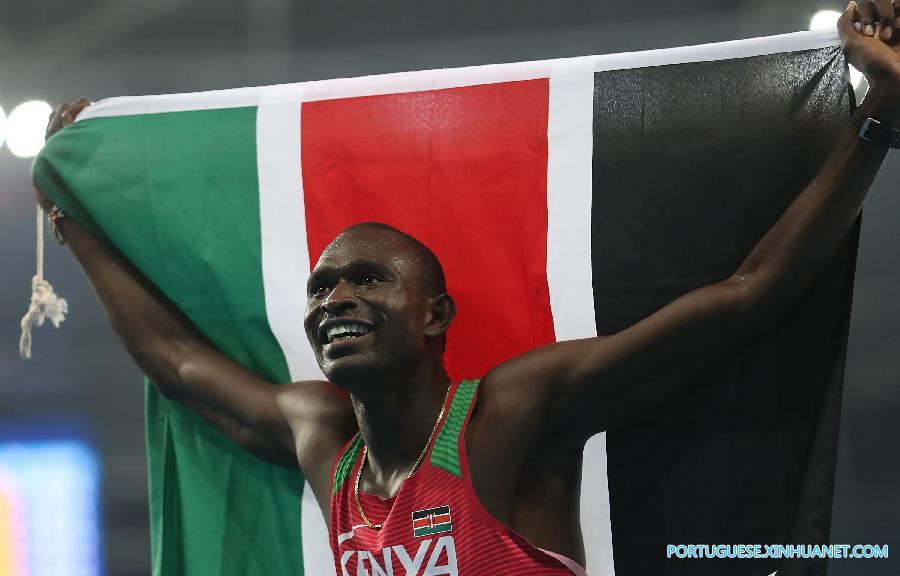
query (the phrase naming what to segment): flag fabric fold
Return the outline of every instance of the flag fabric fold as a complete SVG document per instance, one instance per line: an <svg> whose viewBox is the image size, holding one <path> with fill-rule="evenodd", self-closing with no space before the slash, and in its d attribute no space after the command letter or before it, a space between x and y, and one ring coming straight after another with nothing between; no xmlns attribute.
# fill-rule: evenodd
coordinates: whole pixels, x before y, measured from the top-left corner
<svg viewBox="0 0 900 576"><path fill-rule="evenodd" d="M446 359L453 378L474 378L511 356L554 341L616 333L694 288L726 278L817 171L833 145L852 98L835 32L817 32L648 52L398 74L191 94L117 98L101 101L49 140L33 166L34 183L69 215L117 246L222 352L276 384L321 377L302 329L306 277L324 247L342 228L360 221L385 221L423 240L440 257L460 313L448 337ZM666 544L822 543L828 540L844 358L856 246L854 232L803 302L778 331L718 366L675 403L639 426L594 437L586 448L581 510L589 572L596 575L824 573L824 563L666 559ZM323 520L301 474L269 466L242 452L185 407L161 397L147 386L147 425L154 574L332 574ZM425 509L418 530L436 530L451 518Z"/></svg>

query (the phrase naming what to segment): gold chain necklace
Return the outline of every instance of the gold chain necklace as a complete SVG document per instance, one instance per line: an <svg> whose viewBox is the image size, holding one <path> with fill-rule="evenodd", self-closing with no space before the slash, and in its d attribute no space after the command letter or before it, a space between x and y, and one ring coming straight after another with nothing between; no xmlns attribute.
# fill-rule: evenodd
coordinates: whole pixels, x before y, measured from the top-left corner
<svg viewBox="0 0 900 576"><path fill-rule="evenodd" d="M359 513L366 526L375 530L379 530L383 527L383 523L376 524L371 522L366 515L363 509L359 495L359 489L362 472L367 460L367 446L363 445L362 461L356 476L354 486L354 498ZM451 386L448 385L441 409L438 415L433 428L426 444L404 481L408 480L416 471L423 460L434 437L445 412Z"/></svg>

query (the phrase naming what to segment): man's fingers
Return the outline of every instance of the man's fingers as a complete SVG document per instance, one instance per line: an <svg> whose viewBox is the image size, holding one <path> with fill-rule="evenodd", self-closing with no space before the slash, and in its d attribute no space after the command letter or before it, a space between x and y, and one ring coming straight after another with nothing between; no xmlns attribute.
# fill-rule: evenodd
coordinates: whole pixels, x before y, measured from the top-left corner
<svg viewBox="0 0 900 576"><path fill-rule="evenodd" d="M895 25L895 14L892 0L875 0L874 3L877 20L880 25L880 34L882 39L888 40L892 37Z"/></svg>
<svg viewBox="0 0 900 576"><path fill-rule="evenodd" d="M875 7L872 0L859 0L857 10L859 16L859 20L861 24L861 32L867 36L874 36L875 32L875 26L876 22L875 15Z"/></svg>
<svg viewBox="0 0 900 576"><path fill-rule="evenodd" d="M65 104L59 104L56 108L50 115L46 131L45 132L45 140L49 138L53 134L61 128L62 116L65 108Z"/></svg>
<svg viewBox="0 0 900 576"><path fill-rule="evenodd" d="M83 97L69 104L62 106L62 123L63 127L67 126L72 123L81 111L92 104L87 98Z"/></svg>
<svg viewBox="0 0 900 576"><path fill-rule="evenodd" d="M838 22L839 33L843 29L845 30L841 34L841 38L846 41L849 37L845 37L844 34L849 34L851 26L858 33L862 33L862 28L858 6L856 0L851 0Z"/></svg>
<svg viewBox="0 0 900 576"><path fill-rule="evenodd" d="M81 97L70 105L69 105L68 109L70 113L72 121L73 121L83 109L92 105L91 101L85 97Z"/></svg>
<svg viewBox="0 0 900 576"><path fill-rule="evenodd" d="M70 109L76 110L76 114L93 103L85 97L81 97L75 101L70 105Z"/></svg>
<svg viewBox="0 0 900 576"><path fill-rule="evenodd" d="M86 98L83 97L71 103L67 104L60 104L51 115L45 134L45 140L63 128L73 123L78 114L85 108L93 103Z"/></svg>
<svg viewBox="0 0 900 576"><path fill-rule="evenodd" d="M65 110L65 104L61 104L52 112L50 119L51 124L57 124L61 121L62 115Z"/></svg>
<svg viewBox="0 0 900 576"><path fill-rule="evenodd" d="M868 36L874 36L877 32L883 40L888 40L892 38L898 21L895 12L892 0L860 0L858 10L862 33Z"/></svg>
<svg viewBox="0 0 900 576"><path fill-rule="evenodd" d="M859 33L859 24L858 11L855 3L851 2L839 19L837 25L839 35L843 43L846 43Z"/></svg>
<svg viewBox="0 0 900 576"><path fill-rule="evenodd" d="M865 72L864 67L859 61L859 55L861 50L865 48L865 45L871 43L873 39L865 37L865 29L860 26L860 22L861 18L860 9L856 2L850 2L847 8L838 21L838 30L842 43L843 51L848 62Z"/></svg>

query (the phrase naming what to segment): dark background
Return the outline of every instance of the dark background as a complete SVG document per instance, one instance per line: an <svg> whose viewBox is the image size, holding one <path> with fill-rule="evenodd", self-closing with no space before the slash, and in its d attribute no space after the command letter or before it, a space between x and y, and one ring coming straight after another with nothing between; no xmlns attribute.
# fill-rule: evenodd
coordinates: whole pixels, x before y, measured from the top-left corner
<svg viewBox="0 0 900 576"><path fill-rule="evenodd" d="M429 2L398 0L394 2L250 0L232 2L164 0L140 3L113 0L53 1L40 3L0 2L0 104L8 114L19 102L36 98L55 102L83 95L96 99L116 95L181 92L423 69L641 50L776 34L806 29L814 11L844 7L830 1L783 0L610 3L575 1L540 2L536 0ZM103 461L103 516L107 574L124 576L149 573L149 542L141 376L117 343L79 270L65 250L51 244L47 252L47 277L70 303L71 315L59 331L46 327L36 331L34 359L23 362L17 354L18 323L28 303L34 266L34 203L30 193L29 160L14 158L5 147L0 148L0 413L3 425L45 423L80 428L94 440ZM894 300L900 292L900 193L894 183L900 175L900 157L891 156L867 202L863 223L851 327L832 531L833 543L891 543L895 558L887 561L844 560L831 562L833 575L897 573L900 550L900 357L900 308Z"/></svg>

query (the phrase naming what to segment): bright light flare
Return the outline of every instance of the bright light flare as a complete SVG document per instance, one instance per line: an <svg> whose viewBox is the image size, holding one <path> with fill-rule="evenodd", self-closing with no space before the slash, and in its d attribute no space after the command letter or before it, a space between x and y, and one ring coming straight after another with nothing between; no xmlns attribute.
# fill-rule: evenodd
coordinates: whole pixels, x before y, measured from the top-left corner
<svg viewBox="0 0 900 576"><path fill-rule="evenodd" d="M833 10L822 10L814 14L810 21L809 29L812 30L836 29L841 13Z"/></svg>
<svg viewBox="0 0 900 576"><path fill-rule="evenodd" d="M809 30L817 30L836 29L838 21L842 13L834 10L821 10L813 15L810 21ZM865 82L864 75L852 66L850 66L850 79L851 83L857 91L860 91Z"/></svg>
<svg viewBox="0 0 900 576"><path fill-rule="evenodd" d="M43 148L45 131L52 109L47 102L34 100L25 102L17 106L10 114L7 120L7 146L12 154L21 158L29 158L34 156Z"/></svg>
<svg viewBox="0 0 900 576"><path fill-rule="evenodd" d="M2 146L6 136L6 128L7 120L5 112L1 106L0 108L0 146Z"/></svg>

